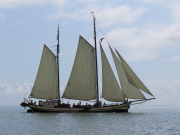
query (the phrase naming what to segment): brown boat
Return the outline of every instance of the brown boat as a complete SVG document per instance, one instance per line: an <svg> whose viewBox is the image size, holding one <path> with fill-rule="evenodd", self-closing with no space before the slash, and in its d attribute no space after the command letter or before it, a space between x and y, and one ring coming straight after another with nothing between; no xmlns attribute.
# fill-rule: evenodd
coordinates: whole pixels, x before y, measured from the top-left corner
<svg viewBox="0 0 180 135"><path fill-rule="evenodd" d="M115 48L115 53L109 44L109 46L116 68L121 86L120 87L116 78L112 70L105 53L101 44L103 38L99 41L101 51L102 69L102 98L108 101L115 102L115 104L102 104L99 100L98 75L97 61L96 28L96 19L93 14L94 28L94 47L81 36L79 37L79 41L76 55L74 63L69 80L65 89L64 93L60 97L59 71L59 25L58 28L58 34L57 55L55 56L53 52L45 45L44 46L42 55L38 71L34 85L31 92L29 101L25 99L21 104L21 106L31 108L26 112L69 112L67 113L74 112L127 112L131 105L135 102L143 102L148 100L155 99L152 94L137 76ZM73 99L81 101L88 101L95 100L95 105L80 105L82 104L75 105L65 104L61 102L61 98L69 99ZM154 98L146 99L141 91L143 91L152 96ZM32 102L32 98L41 99L38 104ZM128 101L128 99L136 99L132 101Z"/></svg>

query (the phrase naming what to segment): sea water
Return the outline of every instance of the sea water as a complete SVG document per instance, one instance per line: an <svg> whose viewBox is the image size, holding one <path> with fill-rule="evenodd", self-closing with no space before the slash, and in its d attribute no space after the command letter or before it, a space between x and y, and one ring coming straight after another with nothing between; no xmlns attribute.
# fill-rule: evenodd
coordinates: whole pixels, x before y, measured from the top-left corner
<svg viewBox="0 0 180 135"><path fill-rule="evenodd" d="M129 113L27 113L27 108L25 109L19 106L17 107L12 107L0 106L0 134L7 135L60 135L58 134L67 135L100 135L133 135L180 135L180 106L149 106L133 107L129 109Z"/></svg>

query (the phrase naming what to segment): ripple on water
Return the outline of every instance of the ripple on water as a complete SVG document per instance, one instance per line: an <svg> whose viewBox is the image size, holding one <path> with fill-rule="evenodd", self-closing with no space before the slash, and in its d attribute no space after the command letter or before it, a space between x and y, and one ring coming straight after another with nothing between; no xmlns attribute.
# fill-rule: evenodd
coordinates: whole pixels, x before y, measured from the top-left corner
<svg viewBox="0 0 180 135"><path fill-rule="evenodd" d="M118 134L147 135L151 135L158 134L156 135L164 134L162 135L176 134L180 134L180 127L179 129L180 121L180 109L130 109L130 113L26 113L26 109L18 107L0 107L0 134L30 134L34 135L45 134L80 134L78 135L85 134L107 134L111 135L115 134L120 135Z"/></svg>

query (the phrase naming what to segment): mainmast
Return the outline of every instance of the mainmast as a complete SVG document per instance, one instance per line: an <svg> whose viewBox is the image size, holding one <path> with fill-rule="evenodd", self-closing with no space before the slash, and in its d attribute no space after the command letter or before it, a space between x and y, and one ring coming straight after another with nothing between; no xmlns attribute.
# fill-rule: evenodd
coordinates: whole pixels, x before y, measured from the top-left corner
<svg viewBox="0 0 180 135"><path fill-rule="evenodd" d="M60 96L60 86L59 73L59 23L58 25L58 33L57 38L58 42L57 47L57 73L58 79L57 77L58 81L57 79L58 83L58 103L60 104L61 103Z"/></svg>
<svg viewBox="0 0 180 135"><path fill-rule="evenodd" d="M96 98L96 102L98 106L99 104L99 95L98 82L98 73L97 60L97 52L96 39L96 30L95 23L96 19L94 15L95 14L93 14L94 28L94 36L95 50L95 61L96 75L96 93L97 91ZM94 13L95 12L91 12L93 13Z"/></svg>

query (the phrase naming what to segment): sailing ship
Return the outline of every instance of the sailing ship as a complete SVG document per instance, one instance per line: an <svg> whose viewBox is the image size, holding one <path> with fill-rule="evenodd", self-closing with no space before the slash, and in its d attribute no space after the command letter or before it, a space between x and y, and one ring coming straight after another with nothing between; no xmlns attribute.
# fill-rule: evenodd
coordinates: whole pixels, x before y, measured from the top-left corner
<svg viewBox="0 0 180 135"><path fill-rule="evenodd" d="M24 98L24 102L21 103L21 106L31 108L26 112L127 112L131 105L136 102L143 102L148 100L155 99L151 92L147 88L129 66L117 50L115 50L115 53L109 44L109 48L113 58L118 75L121 86L121 88L117 80L109 63L105 53L101 44L102 38L99 43L101 52L102 68L102 98L108 101L115 102L117 104L103 104L99 99L98 77L97 56L96 33L96 19L93 14L94 36L94 47L81 36L79 37L79 41L77 50L76 55L73 66L68 82L62 97L60 95L59 72L59 25L58 28L58 33L57 56L45 45L44 46L39 67L35 82L29 97L30 98L44 99L46 101L39 100L39 104L37 104L31 100L28 100ZM81 105L81 102L76 105L74 103L73 105L62 103L61 98L73 99L81 101L85 101L96 100L94 105ZM143 91L148 94L152 96L153 98L146 99L146 98L141 91ZM128 101L128 99L136 99L132 101Z"/></svg>

